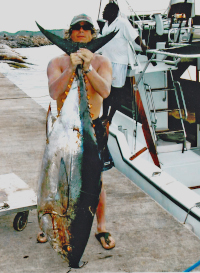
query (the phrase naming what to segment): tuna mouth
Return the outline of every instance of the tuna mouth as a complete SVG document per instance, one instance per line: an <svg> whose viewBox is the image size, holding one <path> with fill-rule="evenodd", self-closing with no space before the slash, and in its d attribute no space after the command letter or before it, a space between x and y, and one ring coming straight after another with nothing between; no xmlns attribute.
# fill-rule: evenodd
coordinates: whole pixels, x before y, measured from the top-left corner
<svg viewBox="0 0 200 273"><path fill-rule="evenodd" d="M67 217L67 211L65 214L61 214L54 211L49 210L45 210L44 212L43 210L42 216L47 215L45 214L56 215L60 217Z"/></svg>

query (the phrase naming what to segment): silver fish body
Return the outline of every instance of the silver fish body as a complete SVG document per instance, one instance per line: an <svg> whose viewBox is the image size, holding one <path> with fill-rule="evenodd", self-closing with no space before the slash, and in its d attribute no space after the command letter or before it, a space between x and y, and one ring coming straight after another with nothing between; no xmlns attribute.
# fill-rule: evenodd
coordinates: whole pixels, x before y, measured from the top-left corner
<svg viewBox="0 0 200 273"><path fill-rule="evenodd" d="M83 76L79 69L78 83L76 88L71 89L65 101L58 118L53 122L51 111L48 111L47 122L47 142L44 153L41 172L38 185L38 218L40 227L44 232L54 250L63 256L69 263L73 267L78 267L79 262L83 253L88 240L94 216L98 203L101 186L100 180L102 167L98 152L96 139L89 110L86 90Z"/></svg>

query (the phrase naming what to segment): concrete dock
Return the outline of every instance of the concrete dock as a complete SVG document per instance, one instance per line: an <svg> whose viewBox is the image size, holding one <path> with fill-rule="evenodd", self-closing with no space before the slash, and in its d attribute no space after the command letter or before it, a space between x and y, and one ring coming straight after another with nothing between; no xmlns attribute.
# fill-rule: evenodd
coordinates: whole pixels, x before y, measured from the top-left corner
<svg viewBox="0 0 200 273"><path fill-rule="evenodd" d="M70 272L181 272L200 260L200 240L189 230L183 224L178 222L154 201L137 187L127 178L113 167L112 169L104 173L104 182L107 193L107 229L116 240L116 247L111 250L104 250L94 236L96 229L96 218L93 225L90 238L82 259L88 262L82 269L70 269L67 263L52 249L48 243L40 244L36 242L36 237L39 230L36 210L30 211L27 227L21 232L13 230L14 214L0 217L0 272L4 273L11 272L42 272L46 273L55 272L63 273ZM14 173L30 186L33 190L37 191L37 184L45 143L45 123L46 111L0 73L0 109L1 113L0 124L0 175ZM192 271L200 271L199 267Z"/></svg>

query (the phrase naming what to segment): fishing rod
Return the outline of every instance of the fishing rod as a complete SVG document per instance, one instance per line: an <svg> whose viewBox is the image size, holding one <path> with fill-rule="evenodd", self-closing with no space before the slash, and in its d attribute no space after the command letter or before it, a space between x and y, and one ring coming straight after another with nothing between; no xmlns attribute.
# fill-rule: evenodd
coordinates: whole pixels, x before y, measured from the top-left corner
<svg viewBox="0 0 200 273"><path fill-rule="evenodd" d="M102 0L100 0L100 3L98 15L98 19L99 19L100 13L101 8Z"/></svg>

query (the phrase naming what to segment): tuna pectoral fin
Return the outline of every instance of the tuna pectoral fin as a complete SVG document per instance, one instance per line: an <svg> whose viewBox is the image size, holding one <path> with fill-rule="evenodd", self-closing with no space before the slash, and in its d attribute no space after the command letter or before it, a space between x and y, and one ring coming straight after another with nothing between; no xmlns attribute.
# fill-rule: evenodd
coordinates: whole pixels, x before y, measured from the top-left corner
<svg viewBox="0 0 200 273"><path fill-rule="evenodd" d="M61 205L64 207L62 208L67 210L68 206L69 197L68 199L69 192L68 177L66 169L66 166L63 158L61 158L59 174L59 178L57 191L60 199Z"/></svg>
<svg viewBox="0 0 200 273"><path fill-rule="evenodd" d="M51 104L49 104L49 107L47 112L46 121L46 137L48 142L49 136L53 128L53 125L56 119L52 114L51 109Z"/></svg>

